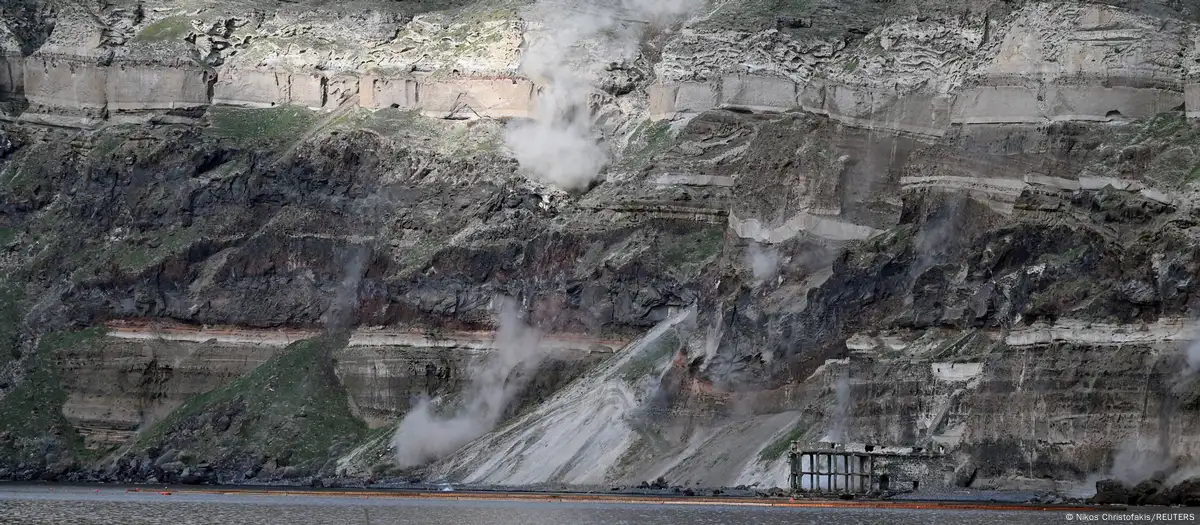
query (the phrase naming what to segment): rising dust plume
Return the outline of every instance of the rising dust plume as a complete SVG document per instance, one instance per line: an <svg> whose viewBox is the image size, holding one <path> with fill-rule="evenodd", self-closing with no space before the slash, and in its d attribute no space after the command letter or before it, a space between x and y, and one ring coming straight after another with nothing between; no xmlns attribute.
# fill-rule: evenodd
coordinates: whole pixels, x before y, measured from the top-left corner
<svg viewBox="0 0 1200 525"><path fill-rule="evenodd" d="M585 0L576 2L543 0L534 6L530 17L540 21L542 29L528 32L522 62L522 71L540 87L533 121L513 121L506 129L505 142L525 173L532 178L569 190L585 189L597 179L610 159L593 124L593 108L602 100L601 79L605 68L632 60L638 54L638 45L650 27L666 25L678 20L703 4L703 0Z"/></svg>
<svg viewBox="0 0 1200 525"><path fill-rule="evenodd" d="M551 352L540 345L541 333L527 325L519 318L517 308L511 301L501 299L499 303L499 328L494 349L473 364L468 370L468 385L463 389L461 401L456 408L443 414L428 397L421 398L399 424L392 439L396 465L403 468L421 465L445 456L492 430L499 421L509 404L525 385L529 376Z"/></svg>

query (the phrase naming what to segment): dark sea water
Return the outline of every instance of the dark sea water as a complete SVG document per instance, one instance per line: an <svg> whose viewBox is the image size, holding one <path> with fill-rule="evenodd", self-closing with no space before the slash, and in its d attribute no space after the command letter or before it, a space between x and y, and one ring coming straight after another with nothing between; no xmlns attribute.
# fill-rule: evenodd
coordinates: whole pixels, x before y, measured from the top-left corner
<svg viewBox="0 0 1200 525"><path fill-rule="evenodd" d="M833 525L882 524L893 525L940 524L983 525L1063 524L1068 521L1067 513L1028 511L944 511L857 509L809 509L576 502L471 501L395 498L368 498L234 494L202 494L178 492L168 496L152 492L127 493L124 489L50 486L0 486L0 524L103 524L107 525L168 524L271 524L304 525L327 524L364 525L368 524L473 525L513 524L520 525L726 525L791 525L810 524ZM1092 521L1073 514L1070 521Z"/></svg>

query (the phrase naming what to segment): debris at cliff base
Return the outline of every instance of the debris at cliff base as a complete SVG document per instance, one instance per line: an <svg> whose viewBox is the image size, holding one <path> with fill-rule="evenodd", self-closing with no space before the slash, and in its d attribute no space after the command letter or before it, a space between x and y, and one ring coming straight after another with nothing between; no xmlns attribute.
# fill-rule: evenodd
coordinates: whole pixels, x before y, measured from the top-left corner
<svg viewBox="0 0 1200 525"><path fill-rule="evenodd" d="M1153 506L1183 505L1189 507L1200 507L1200 477L1186 478L1173 485L1166 484L1162 478L1152 478L1130 486L1116 479L1108 479L1100 480L1095 483L1096 494L1089 499L1088 503L1099 504Z"/></svg>

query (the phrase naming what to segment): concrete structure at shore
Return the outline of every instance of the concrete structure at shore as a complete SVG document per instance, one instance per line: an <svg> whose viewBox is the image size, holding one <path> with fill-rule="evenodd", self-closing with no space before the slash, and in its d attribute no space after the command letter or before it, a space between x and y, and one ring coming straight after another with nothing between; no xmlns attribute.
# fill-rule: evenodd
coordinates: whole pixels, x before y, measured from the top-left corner
<svg viewBox="0 0 1200 525"><path fill-rule="evenodd" d="M875 445L822 442L812 444L796 441L791 444L789 455L789 473L790 487L793 492L823 494L884 494L900 492L915 492L924 488L948 487L952 469L942 448L938 446L936 450L928 450L918 447L884 447Z"/></svg>

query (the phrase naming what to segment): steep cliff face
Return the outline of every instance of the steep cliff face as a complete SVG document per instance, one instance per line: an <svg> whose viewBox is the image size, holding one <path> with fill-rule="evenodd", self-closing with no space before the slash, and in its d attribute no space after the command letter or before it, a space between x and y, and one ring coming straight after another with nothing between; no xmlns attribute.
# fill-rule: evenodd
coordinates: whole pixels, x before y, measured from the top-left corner
<svg viewBox="0 0 1200 525"><path fill-rule="evenodd" d="M1074 482L1109 470L1118 449L1154 453L1156 464L1188 464L1197 455L1192 364L1186 358L1199 262L1196 238L1195 12L1175 2L907 2L479 2L256 5L250 12L222 4L10 2L3 11L0 221L4 273L0 333L9 349L0 357L0 477L209 481L298 479L307 476L423 475L490 483L607 483L657 478L703 485L782 484L787 441L836 439L949 448L970 478L1001 487L1047 479ZM422 394L449 413L468 405L479 364L506 353L495 312L510 297L549 357L499 382L519 390L489 422L500 427L420 471L389 468L411 434L390 435Z"/></svg>

